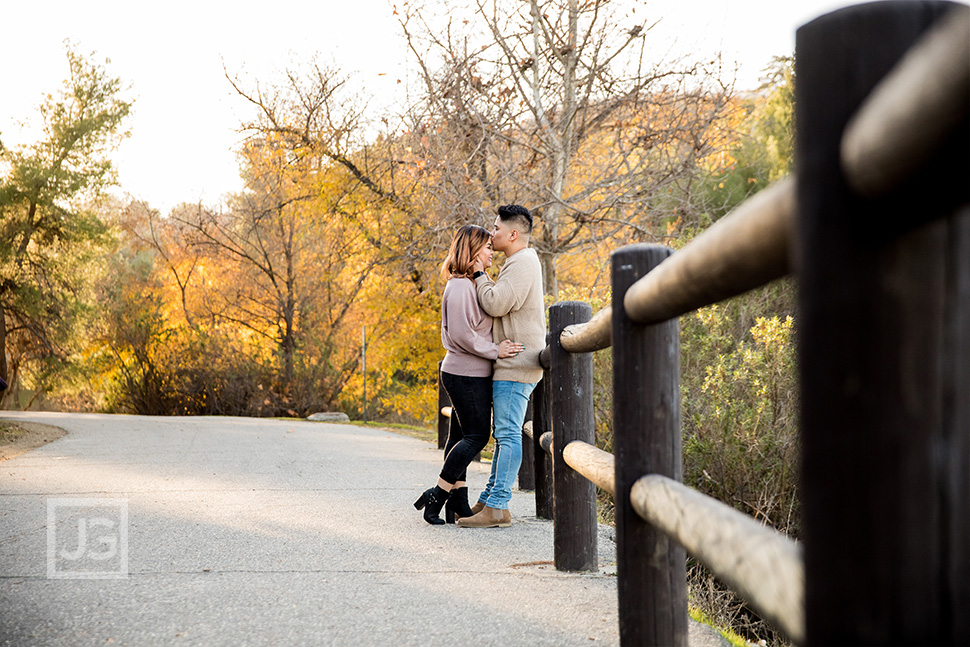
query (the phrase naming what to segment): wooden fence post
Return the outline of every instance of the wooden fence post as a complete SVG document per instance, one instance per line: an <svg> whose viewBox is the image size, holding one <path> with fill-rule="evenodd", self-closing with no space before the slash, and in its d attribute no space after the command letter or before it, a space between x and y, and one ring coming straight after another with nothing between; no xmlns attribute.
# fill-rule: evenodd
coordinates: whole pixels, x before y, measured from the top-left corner
<svg viewBox="0 0 970 647"><path fill-rule="evenodd" d="M670 255L671 249L658 245L630 245L612 253L612 318L614 403L613 408L613 440L615 460L615 493L620 640L622 645L686 646L688 637L685 551L662 532L652 527L635 512L630 502L630 491L636 480L647 474L659 474L682 482L682 461L680 417L680 347L678 319L647 326L633 323L626 314L622 300L631 285Z"/></svg>
<svg viewBox="0 0 970 647"><path fill-rule="evenodd" d="M797 30L796 117L798 177L801 395L803 450L803 535L805 550L807 644L957 644L970 637L970 310L970 215L967 208L967 128L924 170L877 201L853 195L840 171L839 150L846 123L869 93L933 21L956 4L934 2L880 2L850 7L818 18Z"/></svg>
<svg viewBox="0 0 970 647"><path fill-rule="evenodd" d="M522 437L522 460L518 474L518 488L525 491L534 490L536 485L534 445L532 440L523 430ZM530 399L525 418L525 422L530 422L534 425L533 403L531 397Z"/></svg>
<svg viewBox="0 0 970 647"><path fill-rule="evenodd" d="M551 338L550 355L553 407L553 484L555 504L554 527L554 557L557 570L576 571L595 571L599 569L597 547L596 490L594 484L568 466L563 457L563 448L570 442L576 440L594 444L594 433L592 353L569 353L562 348L559 340L562 330L568 325L587 322L592 316L592 307L586 303L567 301L553 304L549 311Z"/></svg>
<svg viewBox="0 0 970 647"><path fill-rule="evenodd" d="M541 434L552 430L551 405L551 376L549 370L544 370L543 377L533 392L533 450L535 461L535 505L537 518L554 519L552 457L544 451L540 443Z"/></svg>
<svg viewBox="0 0 970 647"><path fill-rule="evenodd" d="M449 432L449 417L442 414L443 407L450 407L452 404L449 396L443 385L441 378L441 369L442 361L438 362L438 394L437 435L438 449L443 449L446 445Z"/></svg>

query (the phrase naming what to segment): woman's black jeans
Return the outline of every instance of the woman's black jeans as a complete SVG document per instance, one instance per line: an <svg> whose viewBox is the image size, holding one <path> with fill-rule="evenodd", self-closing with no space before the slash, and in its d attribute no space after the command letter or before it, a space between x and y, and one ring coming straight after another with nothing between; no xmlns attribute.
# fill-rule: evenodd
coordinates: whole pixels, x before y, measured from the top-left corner
<svg viewBox="0 0 970 647"><path fill-rule="evenodd" d="M474 377L455 375L441 372L441 381L452 402L452 414L450 418L449 433L445 448L444 464L439 476L450 484L465 480L467 467L487 444L491 431L492 377Z"/></svg>

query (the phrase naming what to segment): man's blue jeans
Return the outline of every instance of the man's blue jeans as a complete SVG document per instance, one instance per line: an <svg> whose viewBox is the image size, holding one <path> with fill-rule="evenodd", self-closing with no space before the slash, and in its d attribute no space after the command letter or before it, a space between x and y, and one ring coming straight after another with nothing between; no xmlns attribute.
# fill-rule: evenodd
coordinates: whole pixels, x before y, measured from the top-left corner
<svg viewBox="0 0 970 647"><path fill-rule="evenodd" d="M530 396L536 385L509 381L494 381L492 387L494 434L496 445L492 461L490 478L479 499L486 506L498 509L508 509L512 487L517 476L522 459L522 429Z"/></svg>

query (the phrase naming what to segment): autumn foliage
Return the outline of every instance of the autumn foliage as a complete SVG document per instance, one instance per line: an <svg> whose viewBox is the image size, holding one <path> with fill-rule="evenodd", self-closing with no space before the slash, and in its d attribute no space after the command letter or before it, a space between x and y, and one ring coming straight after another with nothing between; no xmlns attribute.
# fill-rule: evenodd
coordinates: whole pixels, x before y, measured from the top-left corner
<svg viewBox="0 0 970 647"><path fill-rule="evenodd" d="M100 190L111 179L103 144L112 140L129 105L116 97L120 85L72 53L71 62L90 91L48 106L54 138L30 151L4 151L0 211L0 340L5 348L1 368L11 384L4 407L40 406L157 415L303 416L325 410L430 427L435 418L441 286L437 270L455 228L467 222L490 226L499 203L526 203L538 218L533 243L544 263L546 300L585 299L597 309L609 302L609 252L629 242L656 242L679 248L747 197L790 171L792 118L790 61L780 60L760 91L741 95L702 64L645 65L642 30L598 27L598 3L549 3L561 10L540 16L530 2L500 30L498 14L477 13L493 37L483 45L456 31L436 39L426 16L414 5L400 19L421 71L422 90L392 118L371 119L338 71L313 63L280 79L249 84L227 77L253 116L239 127L246 137L238 156L246 190L215 205L184 203L165 215L145 203L107 198ZM792 535L798 535L794 285L784 281L681 319L685 481ZM606 449L612 444L609 353L596 353L597 442ZM91 117L74 124L66 106L86 97ZM56 135L81 126L92 131L78 142ZM696 580L721 595L709 577ZM61 145L62 156L44 156Z"/></svg>

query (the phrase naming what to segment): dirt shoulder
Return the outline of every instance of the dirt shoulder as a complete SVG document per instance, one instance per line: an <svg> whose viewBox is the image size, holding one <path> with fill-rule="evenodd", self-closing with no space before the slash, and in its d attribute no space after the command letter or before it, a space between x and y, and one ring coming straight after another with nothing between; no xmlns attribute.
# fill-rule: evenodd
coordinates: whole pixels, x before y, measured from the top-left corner
<svg viewBox="0 0 970 647"><path fill-rule="evenodd" d="M66 432L59 428L39 423L4 420L0 419L0 462L18 456L64 436Z"/></svg>

